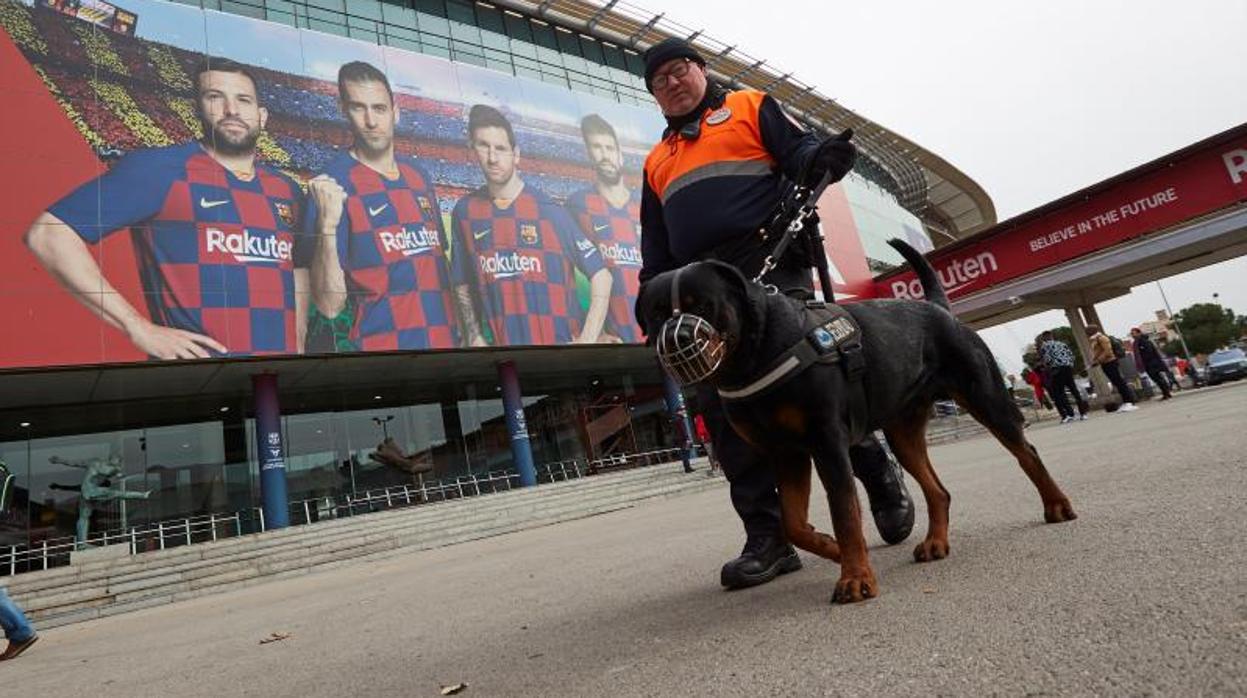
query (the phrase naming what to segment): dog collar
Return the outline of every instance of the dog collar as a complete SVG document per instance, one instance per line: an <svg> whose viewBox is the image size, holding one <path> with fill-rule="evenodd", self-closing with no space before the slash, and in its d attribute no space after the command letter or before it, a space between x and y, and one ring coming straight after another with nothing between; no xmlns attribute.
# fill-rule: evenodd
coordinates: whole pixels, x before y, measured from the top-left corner
<svg viewBox="0 0 1247 698"><path fill-rule="evenodd" d="M797 376L807 368L817 363L842 363L850 378L855 378L864 371L865 365L861 350L861 329L845 309L839 306L818 301L808 301L805 305L804 319L805 331L803 338L761 370L755 379L739 387L719 387L718 394L725 400L745 400L759 396Z"/></svg>

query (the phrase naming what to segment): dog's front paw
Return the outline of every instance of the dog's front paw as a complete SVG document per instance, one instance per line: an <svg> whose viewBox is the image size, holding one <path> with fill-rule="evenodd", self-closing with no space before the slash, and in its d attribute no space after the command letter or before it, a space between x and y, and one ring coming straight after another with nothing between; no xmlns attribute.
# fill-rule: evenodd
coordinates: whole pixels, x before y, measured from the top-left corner
<svg viewBox="0 0 1247 698"><path fill-rule="evenodd" d="M869 567L864 570L857 572L842 571L842 575L836 584L832 597L832 603L853 603L876 597L878 593L878 586L873 572Z"/></svg>
<svg viewBox="0 0 1247 698"><path fill-rule="evenodd" d="M917 562L927 562L942 559L948 556L949 552L949 545L947 540L941 539L927 538L915 547L914 553L914 557Z"/></svg>
<svg viewBox="0 0 1247 698"><path fill-rule="evenodd" d="M1062 499L1045 504L1044 518L1046 523L1057 523L1069 521L1076 519L1077 515L1074 511L1071 504L1068 499L1062 498Z"/></svg>

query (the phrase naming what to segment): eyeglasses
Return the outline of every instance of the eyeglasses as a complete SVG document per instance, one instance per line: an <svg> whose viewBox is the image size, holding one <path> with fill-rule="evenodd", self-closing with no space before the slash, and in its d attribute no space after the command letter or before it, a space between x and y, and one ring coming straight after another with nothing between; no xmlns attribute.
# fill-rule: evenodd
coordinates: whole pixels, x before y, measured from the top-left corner
<svg viewBox="0 0 1247 698"><path fill-rule="evenodd" d="M651 85L654 91L661 90L668 86L672 79L679 80L686 76L690 69L690 59L685 58L679 63L673 67L666 73L654 76L651 80Z"/></svg>

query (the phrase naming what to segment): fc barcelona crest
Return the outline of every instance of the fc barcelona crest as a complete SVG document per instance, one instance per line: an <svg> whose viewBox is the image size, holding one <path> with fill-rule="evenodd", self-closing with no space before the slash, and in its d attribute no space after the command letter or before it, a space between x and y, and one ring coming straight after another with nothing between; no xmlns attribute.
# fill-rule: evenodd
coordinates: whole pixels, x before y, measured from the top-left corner
<svg viewBox="0 0 1247 698"><path fill-rule="evenodd" d="M522 241L526 244L532 245L538 243L538 234L536 225L529 224L525 224L520 226L520 236Z"/></svg>
<svg viewBox="0 0 1247 698"><path fill-rule="evenodd" d="M417 202L421 210L426 218L433 218L433 208L429 199L424 196L417 196Z"/></svg>
<svg viewBox="0 0 1247 698"><path fill-rule="evenodd" d="M292 227L295 223L293 207L289 203L281 202L275 202L275 208L278 216L288 227Z"/></svg>

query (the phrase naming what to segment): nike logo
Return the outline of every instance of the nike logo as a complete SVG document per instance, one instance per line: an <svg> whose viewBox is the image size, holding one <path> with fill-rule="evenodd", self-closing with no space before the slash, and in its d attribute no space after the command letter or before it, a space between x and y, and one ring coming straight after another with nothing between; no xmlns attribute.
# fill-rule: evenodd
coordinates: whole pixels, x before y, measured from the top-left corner
<svg viewBox="0 0 1247 698"><path fill-rule="evenodd" d="M229 203L229 200L218 200L210 201L203 197L201 197L200 206L205 209L209 209Z"/></svg>
<svg viewBox="0 0 1247 698"><path fill-rule="evenodd" d="M487 228L479 231L473 231L473 235L474 239L480 240L486 236L491 232L491 229Z"/></svg>
<svg viewBox="0 0 1247 698"><path fill-rule="evenodd" d="M593 227L595 232L601 232L609 229L611 225L607 224L608 225L594 225Z"/></svg>
<svg viewBox="0 0 1247 698"><path fill-rule="evenodd" d="M370 216L375 216L389 207L389 203L379 206L381 207L375 208L369 207L368 210Z"/></svg>

